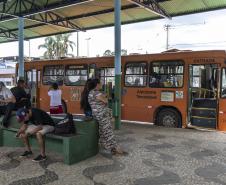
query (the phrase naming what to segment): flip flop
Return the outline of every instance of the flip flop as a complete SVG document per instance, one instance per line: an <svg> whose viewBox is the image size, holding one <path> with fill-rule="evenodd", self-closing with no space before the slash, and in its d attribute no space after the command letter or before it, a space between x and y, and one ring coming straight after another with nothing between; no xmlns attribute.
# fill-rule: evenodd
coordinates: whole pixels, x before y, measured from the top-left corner
<svg viewBox="0 0 226 185"><path fill-rule="evenodd" d="M125 151L120 151L120 152L116 150L113 150L112 153L112 155L121 156L127 156L129 153Z"/></svg>

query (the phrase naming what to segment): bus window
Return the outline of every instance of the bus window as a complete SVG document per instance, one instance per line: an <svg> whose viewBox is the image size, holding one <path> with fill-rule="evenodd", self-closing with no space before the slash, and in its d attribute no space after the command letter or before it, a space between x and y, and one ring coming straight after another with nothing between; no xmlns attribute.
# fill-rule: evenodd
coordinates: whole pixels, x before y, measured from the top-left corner
<svg viewBox="0 0 226 185"><path fill-rule="evenodd" d="M201 88L201 75L202 77L205 71L205 69L204 65L195 65L193 66L192 67L192 78L189 80L192 80L191 85L191 87L196 87Z"/></svg>
<svg viewBox="0 0 226 185"><path fill-rule="evenodd" d="M115 82L114 78L115 74L115 72L114 68L101 68L100 71L100 79L101 83L105 86L110 82L111 82L113 87L114 87Z"/></svg>
<svg viewBox="0 0 226 185"><path fill-rule="evenodd" d="M67 67L66 65L65 72L65 82L64 80L65 85L72 86L78 86L85 85L86 82L88 77L88 70L87 65L68 65Z"/></svg>
<svg viewBox="0 0 226 185"><path fill-rule="evenodd" d="M222 74L221 89L221 96L222 98L226 98L226 68L223 68L222 70Z"/></svg>
<svg viewBox="0 0 226 185"><path fill-rule="evenodd" d="M63 84L64 72L64 66L62 65L53 65L55 66L51 65L53 66L45 66L43 72L43 84L46 85L51 85L53 83L58 83L58 85L62 85Z"/></svg>
<svg viewBox="0 0 226 185"><path fill-rule="evenodd" d="M150 68L149 86L152 87L158 88L169 87L182 87L183 85L183 79L184 65L182 61L158 61L160 62L155 62L151 63Z"/></svg>
<svg viewBox="0 0 226 185"><path fill-rule="evenodd" d="M125 86L135 87L140 86L146 86L147 84L147 63L143 62L138 62L136 63L128 63L126 64L125 73Z"/></svg>
<svg viewBox="0 0 226 185"><path fill-rule="evenodd" d="M95 73L97 73L96 64L90 64L89 67L89 76L88 74L89 78L94 79L92 78L97 78L97 74Z"/></svg>

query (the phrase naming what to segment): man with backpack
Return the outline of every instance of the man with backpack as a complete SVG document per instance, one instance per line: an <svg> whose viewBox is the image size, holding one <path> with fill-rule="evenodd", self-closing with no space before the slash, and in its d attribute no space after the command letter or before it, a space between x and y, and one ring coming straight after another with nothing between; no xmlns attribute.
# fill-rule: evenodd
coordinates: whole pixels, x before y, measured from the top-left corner
<svg viewBox="0 0 226 185"><path fill-rule="evenodd" d="M25 152L20 156L22 157L26 157L32 155L32 152L30 144L28 139L29 135L36 135L37 140L40 147L40 155L33 159L34 162L39 162L45 160L46 160L45 148L44 135L48 133L53 132L55 124L51 117L44 111L40 109L34 108L26 109L28 108L20 108L16 113L17 118L18 122L22 123L21 127L18 132L16 136L22 139L24 143L26 148Z"/></svg>

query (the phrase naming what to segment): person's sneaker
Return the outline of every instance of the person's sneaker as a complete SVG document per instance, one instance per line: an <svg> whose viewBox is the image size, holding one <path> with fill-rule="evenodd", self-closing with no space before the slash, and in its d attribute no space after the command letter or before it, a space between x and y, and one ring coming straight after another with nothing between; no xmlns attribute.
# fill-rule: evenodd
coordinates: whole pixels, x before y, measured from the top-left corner
<svg viewBox="0 0 226 185"><path fill-rule="evenodd" d="M32 151L26 151L21 155L19 156L21 157L27 157L33 154Z"/></svg>
<svg viewBox="0 0 226 185"><path fill-rule="evenodd" d="M35 162L38 162L46 160L46 156L39 155L31 161Z"/></svg>

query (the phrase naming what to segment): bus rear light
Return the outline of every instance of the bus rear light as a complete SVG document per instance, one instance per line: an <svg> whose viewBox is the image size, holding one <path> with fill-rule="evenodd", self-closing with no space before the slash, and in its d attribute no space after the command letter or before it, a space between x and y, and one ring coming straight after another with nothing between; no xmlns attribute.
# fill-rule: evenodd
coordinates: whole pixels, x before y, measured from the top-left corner
<svg viewBox="0 0 226 185"><path fill-rule="evenodd" d="M121 107L124 107L126 105L122 104L121 103Z"/></svg>
<svg viewBox="0 0 226 185"><path fill-rule="evenodd" d="M151 109L153 107L151 106L147 106L148 109Z"/></svg>
<svg viewBox="0 0 226 185"><path fill-rule="evenodd" d="M223 111L219 111L219 114L224 114L224 112Z"/></svg>

